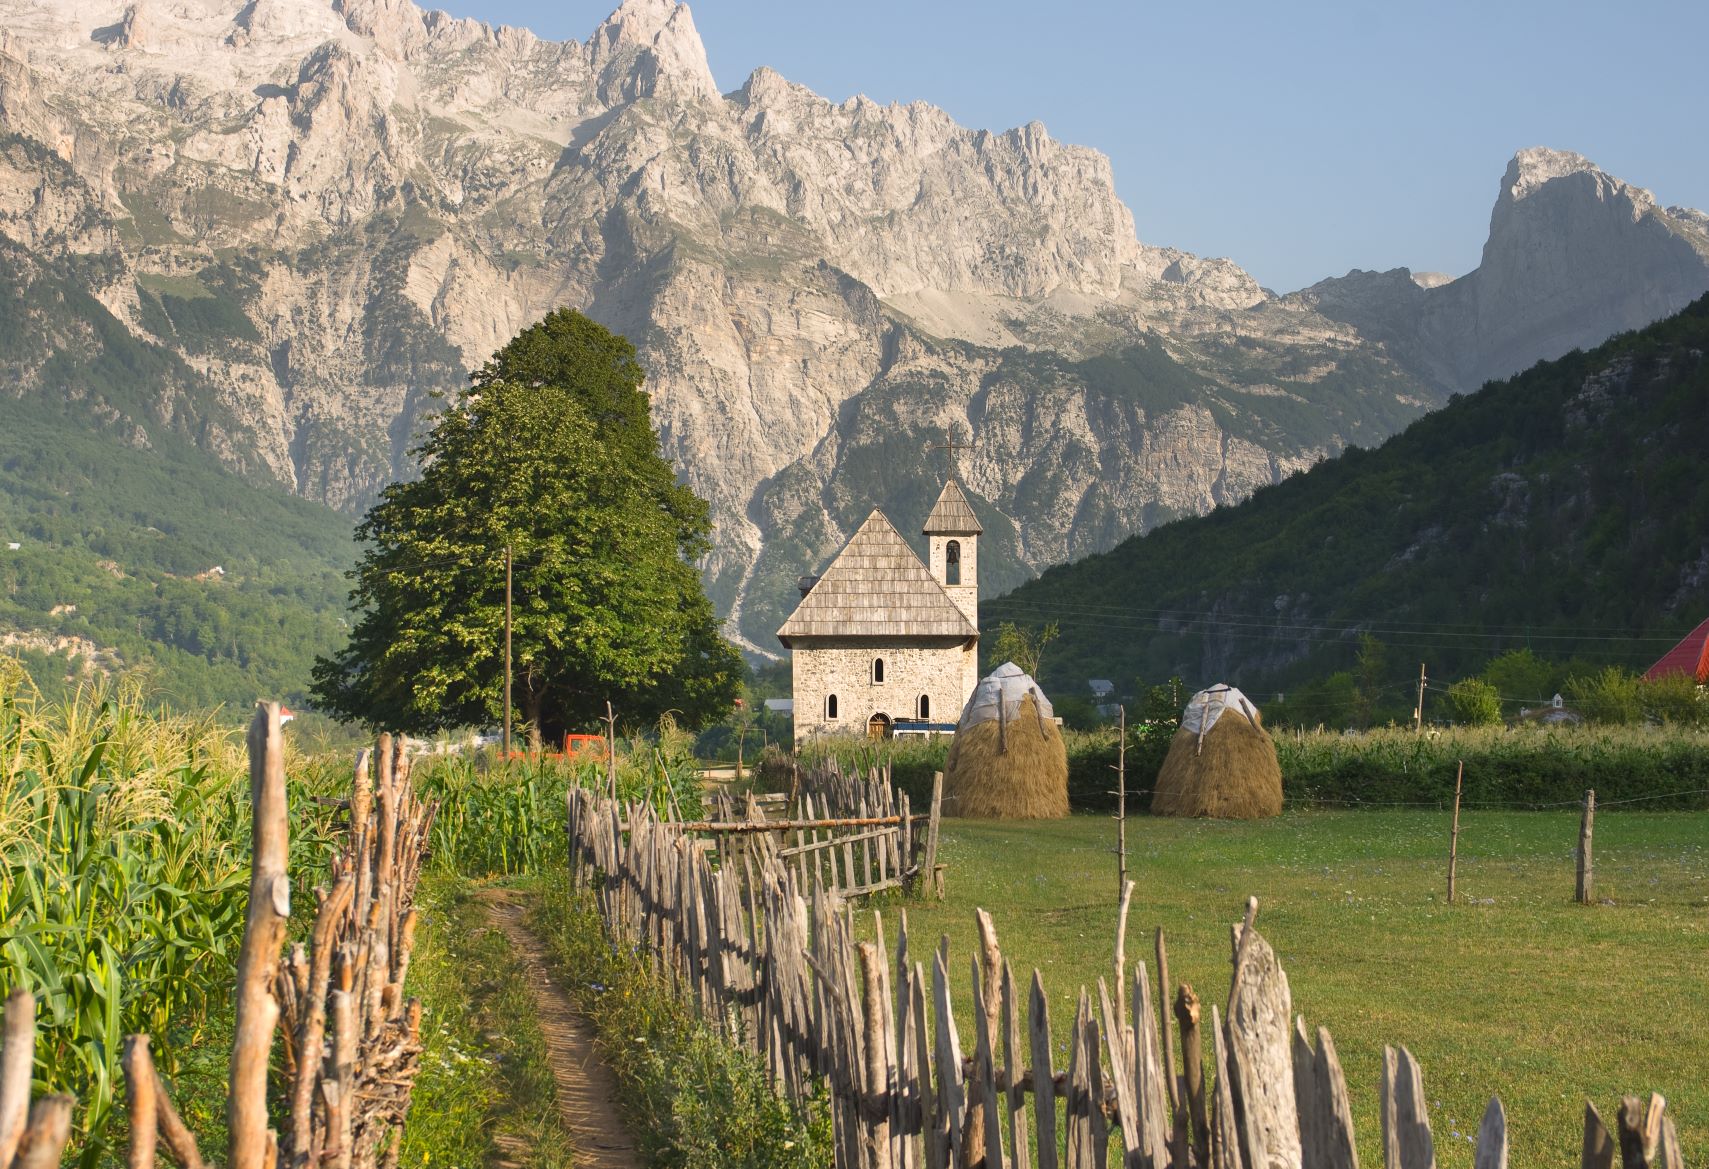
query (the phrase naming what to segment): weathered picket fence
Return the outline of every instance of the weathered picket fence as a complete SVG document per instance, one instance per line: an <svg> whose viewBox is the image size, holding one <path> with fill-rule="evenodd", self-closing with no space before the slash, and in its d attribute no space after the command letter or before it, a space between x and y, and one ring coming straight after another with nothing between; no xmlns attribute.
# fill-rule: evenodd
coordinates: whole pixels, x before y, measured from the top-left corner
<svg viewBox="0 0 1709 1169"><path fill-rule="evenodd" d="M800 1104L828 1085L837 1169L1105 1169L1114 1135L1128 1169L1358 1169L1346 1083L1328 1030L1311 1035L1293 1010L1287 979L1272 948L1255 928L1256 901L1232 931L1233 980L1225 1012L1211 1007L1208 1073L1199 1003L1190 986L1181 986L1171 1007L1153 992L1148 965L1125 960L1127 896L1118 914L1111 985L1100 978L1095 999L1083 986L1069 1030L1067 1068L1054 1064L1055 1036L1042 977L1018 984L985 911L976 913L982 947L969 966L974 1034L968 1051L955 1023L947 938L924 958L916 957L902 912L892 958L877 913L873 941L857 941L849 904L764 834L735 863L721 863L692 833L640 806L622 807L591 792L569 793L572 881L593 887L613 938L650 956L704 1011L763 1059L781 1093ZM1660 1096L1622 1101L1614 1136L1587 1104L1582 1169L1684 1169L1674 1125ZM1386 1169L1434 1169L1435 1157L1420 1069L1406 1048L1386 1048L1380 1097ZM1506 1169L1508 1141L1503 1106L1492 1097L1477 1138L1476 1169ZM1166 946L1157 932L1158 988L1168 986Z"/></svg>
<svg viewBox="0 0 1709 1169"><path fill-rule="evenodd" d="M382 734L376 753L363 752L355 768L347 843L333 864L330 888L319 888L310 944L284 949L290 909L288 818L279 705L261 704L249 731L253 854L248 913L237 968L234 1039L228 1080L226 1169L393 1169L419 1059L420 1002L403 997L417 920L413 901L434 813L414 795L401 742ZM70 1137L74 1098L61 1094L30 1102L36 1007L32 994L18 988L6 1000L0 1063L0 1169L56 1169ZM130 1169L153 1169L158 1143L182 1169L206 1169L196 1138L180 1117L150 1056L148 1035L129 1036L124 1053ZM269 1064L281 1020L287 1096L278 1110L290 1120L282 1133L269 1128Z"/></svg>
<svg viewBox="0 0 1709 1169"><path fill-rule="evenodd" d="M795 871L801 888L817 884L846 899L891 889L928 890L942 896L942 870L936 858L942 803L942 775L936 777L929 813L914 815L908 794L892 787L887 768L845 772L832 762L804 774L796 794L744 795L739 800L721 794L713 798L714 819L682 823L680 829L713 842L721 867L735 867L760 837L771 836L771 853Z"/></svg>

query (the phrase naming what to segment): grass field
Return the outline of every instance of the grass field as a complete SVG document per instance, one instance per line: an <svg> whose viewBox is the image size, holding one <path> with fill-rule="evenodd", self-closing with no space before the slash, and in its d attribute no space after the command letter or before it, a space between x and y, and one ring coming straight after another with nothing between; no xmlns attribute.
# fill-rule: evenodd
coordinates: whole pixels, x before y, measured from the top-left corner
<svg viewBox="0 0 1709 1169"><path fill-rule="evenodd" d="M1603 813L1596 824L1597 907L1573 903L1576 813L1480 813L1461 816L1458 905L1445 903L1446 813L1302 811L1256 824L1133 818L1128 823L1129 872L1136 885L1129 926L1128 957L1151 956L1154 927L1167 932L1172 978L1192 983L1206 1004L1227 1002L1230 928L1249 893L1260 897L1259 928L1276 949L1289 975L1295 1012L1333 1033L1346 1071L1363 1164L1381 1164L1378 1092L1383 1044L1405 1044L1420 1060L1441 1165L1471 1166L1473 1137L1490 1094L1500 1094L1507 1111L1514 1164L1576 1164L1585 1098L1593 1099L1611 1125L1621 1092L1663 1092L1691 1164L1703 1159L1709 1143L1709 813ZM950 934L959 1025L969 1043L969 959L975 951L974 907L988 908L1018 981L1038 967L1050 992L1054 1036L1062 1047L1078 989L1110 971L1117 895L1114 823L1106 817L1080 816L1057 822L946 821L940 858L948 864L946 902L881 904L892 943L897 909L906 907L915 954L927 954L941 932Z"/></svg>

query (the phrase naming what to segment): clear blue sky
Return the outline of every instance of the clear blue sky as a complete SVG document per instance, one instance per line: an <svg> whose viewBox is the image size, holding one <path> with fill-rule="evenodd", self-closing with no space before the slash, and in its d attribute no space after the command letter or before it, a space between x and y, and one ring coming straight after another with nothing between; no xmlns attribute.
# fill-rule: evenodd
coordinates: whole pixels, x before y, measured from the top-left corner
<svg viewBox="0 0 1709 1169"><path fill-rule="evenodd" d="M1038 118L1056 138L1097 148L1112 158L1119 193L1132 210L1141 240L1232 259L1281 292L1357 267L1464 272L1476 266L1502 173L1514 151L1534 144L1579 151L1614 175L1654 191L1660 202L1709 209L1709 3L1603 2L1266 3L883 0L830 4L806 0L704 0L691 6L717 82L727 92L763 64L837 102L857 92L883 102L926 100L970 127L1001 130ZM491 22L522 25L553 39L585 39L618 0L417 0Z"/></svg>

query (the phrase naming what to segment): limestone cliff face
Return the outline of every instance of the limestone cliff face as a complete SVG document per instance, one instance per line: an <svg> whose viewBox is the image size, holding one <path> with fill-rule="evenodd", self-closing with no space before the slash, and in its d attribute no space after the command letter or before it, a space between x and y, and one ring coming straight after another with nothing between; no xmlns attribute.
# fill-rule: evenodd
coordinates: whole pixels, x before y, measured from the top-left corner
<svg viewBox="0 0 1709 1169"><path fill-rule="evenodd" d="M721 96L687 6L667 0L629 0L580 44L423 11L404 0L0 0L0 233L31 255L82 271L90 293L128 328L178 357L218 405L201 441L234 466L354 513L412 465L409 450L435 400L520 329L557 306L574 306L630 336L640 348L666 453L714 509L716 543L705 569L716 599L762 649L791 575L821 562L875 501L902 509L946 469L927 449L951 429L975 444L959 465L986 516L1010 531L999 573L1015 579L1178 514L1207 510L1353 442L1375 443L1458 383L1439 336L1477 329L1491 352L1565 334L1547 304L1518 311L1524 278L1417 321L1414 284L1389 279L1278 301L1235 265L1140 243L1102 154L1056 141L1037 123L1001 133L964 129L932 106L827 101L765 68ZM1547 184L1514 200L1516 223L1546 205ZM1657 254L1670 253L1644 212L1631 227ZM1703 234L1703 222L1668 213L1674 235ZM63 393L25 370L16 392ZM171 410L131 419L142 442Z"/></svg>
<svg viewBox="0 0 1709 1169"><path fill-rule="evenodd" d="M1536 148L1518 152L1504 174L1479 268L1454 282L1418 281L1404 269L1383 273L1356 272L1305 289L1297 299L1330 317L1354 324L1367 338L1386 343L1411 366L1443 389L1466 391L1575 349L1593 346L1617 331L1637 328L1677 311L1709 287L1709 218L1691 209L1659 206L1651 193L1605 173L1580 154Z"/></svg>

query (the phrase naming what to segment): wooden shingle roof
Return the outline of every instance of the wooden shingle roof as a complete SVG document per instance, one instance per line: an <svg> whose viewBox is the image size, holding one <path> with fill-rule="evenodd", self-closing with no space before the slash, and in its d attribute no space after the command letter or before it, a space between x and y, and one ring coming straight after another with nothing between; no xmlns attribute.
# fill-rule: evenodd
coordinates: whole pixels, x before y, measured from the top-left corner
<svg viewBox="0 0 1709 1169"><path fill-rule="evenodd" d="M796 637L842 636L857 637L973 637L977 631L882 513L875 509L828 567L776 634L786 647Z"/></svg>
<svg viewBox="0 0 1709 1169"><path fill-rule="evenodd" d="M950 479L946 483L926 521L923 530L924 534L979 535L983 530L966 497L954 479Z"/></svg>

